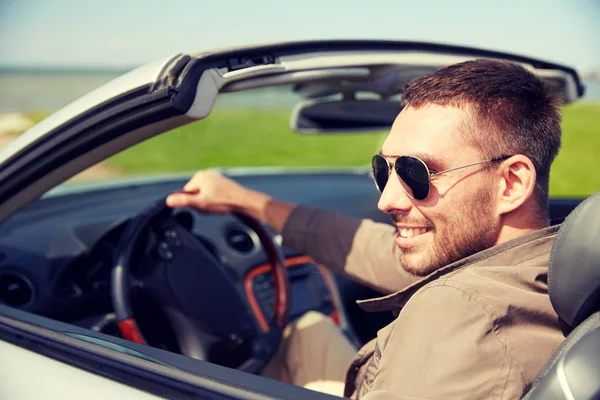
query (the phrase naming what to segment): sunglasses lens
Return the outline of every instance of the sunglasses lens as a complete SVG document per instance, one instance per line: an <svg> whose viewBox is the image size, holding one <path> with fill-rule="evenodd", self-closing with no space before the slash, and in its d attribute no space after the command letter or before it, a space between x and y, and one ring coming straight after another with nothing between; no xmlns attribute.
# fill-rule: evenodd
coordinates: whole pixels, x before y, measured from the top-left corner
<svg viewBox="0 0 600 400"><path fill-rule="evenodd" d="M430 188L430 183L428 170L425 164L420 160L416 158L407 156L402 156L397 159L395 163L395 168L396 172L412 193L412 197L417 200L424 200L428 196Z"/></svg>
<svg viewBox="0 0 600 400"><path fill-rule="evenodd" d="M380 192L383 192L388 180L389 176L388 163L386 159L382 156L377 153L372 159L372 170L376 185Z"/></svg>

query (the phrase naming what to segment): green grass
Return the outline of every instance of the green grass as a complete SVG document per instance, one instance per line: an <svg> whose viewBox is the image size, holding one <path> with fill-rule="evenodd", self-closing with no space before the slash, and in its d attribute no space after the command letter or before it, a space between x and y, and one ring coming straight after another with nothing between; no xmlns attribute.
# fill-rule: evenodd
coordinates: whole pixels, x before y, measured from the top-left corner
<svg viewBox="0 0 600 400"><path fill-rule="evenodd" d="M580 197L588 195L600 189L600 104L583 103L566 106L563 115L563 138L561 150L551 169L550 188L550 196L555 197Z"/></svg>
<svg viewBox="0 0 600 400"><path fill-rule="evenodd" d="M212 167L262 166L355 166L366 165L373 153L379 149L386 133L367 134L297 135L289 129L289 111L274 109L230 109L216 111L207 119L172 131L151 139L112 157L105 163L110 167L127 174L162 173L186 171ZM600 154L600 104L580 103L565 107L563 117L563 146L552 168L550 193L554 197L581 197L600 190L600 173L596 172L600 165L596 157ZM41 118L37 113L36 120Z"/></svg>
<svg viewBox="0 0 600 400"><path fill-rule="evenodd" d="M213 167L258 166L347 166L365 165L384 139L385 133L362 135L355 134L331 135L299 135L292 132L289 127L289 110L245 110L232 109L216 111L205 120L180 128L142 143L115 156L108 160L108 165L128 173L189 171L200 168Z"/></svg>

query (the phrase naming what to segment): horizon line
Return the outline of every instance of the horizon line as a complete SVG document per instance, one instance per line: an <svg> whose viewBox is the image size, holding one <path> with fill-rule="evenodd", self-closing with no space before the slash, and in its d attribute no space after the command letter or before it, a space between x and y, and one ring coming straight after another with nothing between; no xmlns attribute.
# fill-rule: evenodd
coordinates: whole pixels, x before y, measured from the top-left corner
<svg viewBox="0 0 600 400"><path fill-rule="evenodd" d="M128 72L145 64L140 62L140 64L122 65L80 65L76 64L70 65L42 64L0 64L0 72L81 72Z"/></svg>

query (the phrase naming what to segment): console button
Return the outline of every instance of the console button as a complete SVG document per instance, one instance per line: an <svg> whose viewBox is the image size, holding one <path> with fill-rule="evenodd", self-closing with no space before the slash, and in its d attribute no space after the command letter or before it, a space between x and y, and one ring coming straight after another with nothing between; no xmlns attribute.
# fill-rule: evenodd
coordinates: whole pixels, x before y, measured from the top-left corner
<svg viewBox="0 0 600 400"><path fill-rule="evenodd" d="M170 245L175 247L179 247L181 244L181 242L175 229L172 228L167 230L164 233L164 239L166 243Z"/></svg>
<svg viewBox="0 0 600 400"><path fill-rule="evenodd" d="M169 246L166 242L162 241L158 243L157 249L158 257L165 261L169 261L173 259L174 256Z"/></svg>

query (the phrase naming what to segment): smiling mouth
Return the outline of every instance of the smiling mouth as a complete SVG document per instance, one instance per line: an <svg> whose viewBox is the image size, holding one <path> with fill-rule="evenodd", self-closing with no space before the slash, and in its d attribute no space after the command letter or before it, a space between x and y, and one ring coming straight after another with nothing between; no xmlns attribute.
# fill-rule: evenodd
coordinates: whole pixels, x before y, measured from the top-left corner
<svg viewBox="0 0 600 400"><path fill-rule="evenodd" d="M406 238L411 238L425 233L429 230L426 228L398 228L398 233L401 237Z"/></svg>

